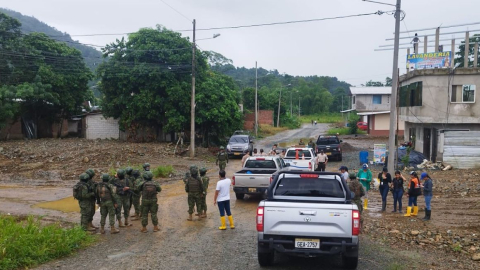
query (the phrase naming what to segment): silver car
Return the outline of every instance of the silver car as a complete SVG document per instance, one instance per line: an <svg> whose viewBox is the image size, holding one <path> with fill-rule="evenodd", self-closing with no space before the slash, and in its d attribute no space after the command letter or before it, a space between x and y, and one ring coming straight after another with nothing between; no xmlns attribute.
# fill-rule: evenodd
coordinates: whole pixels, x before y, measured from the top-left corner
<svg viewBox="0 0 480 270"><path fill-rule="evenodd" d="M239 157L243 156L245 151L253 152L253 139L251 136L247 135L233 135L229 140L228 144L226 148L227 152L229 156L239 156Z"/></svg>

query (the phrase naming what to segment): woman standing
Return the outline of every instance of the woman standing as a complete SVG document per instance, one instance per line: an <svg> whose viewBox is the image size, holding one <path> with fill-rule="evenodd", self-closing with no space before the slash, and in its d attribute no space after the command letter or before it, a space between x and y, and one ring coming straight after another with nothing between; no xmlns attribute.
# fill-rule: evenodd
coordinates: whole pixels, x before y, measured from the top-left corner
<svg viewBox="0 0 480 270"><path fill-rule="evenodd" d="M378 174L378 178L380 182L379 190L382 198L382 211L383 213L386 209L387 198L389 190L389 185L392 181L391 175L388 172L388 171L387 167L384 167L382 172Z"/></svg>
<svg viewBox="0 0 480 270"><path fill-rule="evenodd" d="M372 172L368 169L368 165L367 164L363 164L362 168L357 174L357 178L363 186L365 190L364 203L364 210L366 210L368 205L368 192L370 188L370 184L372 180Z"/></svg>
<svg viewBox="0 0 480 270"><path fill-rule="evenodd" d="M423 187L423 192L425 199L426 208L425 213L425 217L422 219L426 221L431 219L431 200L433 195L432 191L433 187L433 184L432 180L429 175L425 172L423 172L420 177L424 182L425 183L421 186Z"/></svg>
<svg viewBox="0 0 480 270"><path fill-rule="evenodd" d="M411 177L407 196L409 197L408 207L407 208L407 212L404 216L408 217L413 216L417 216L418 212L417 199L417 197L421 195L421 189L417 173L415 171L411 171L410 176ZM412 205L413 207L413 212L412 209Z"/></svg>
<svg viewBox="0 0 480 270"><path fill-rule="evenodd" d="M398 205L399 213L402 213L402 199L404 191L404 189L403 185L406 180L401 174L399 170L395 171L395 177L392 182L391 186L393 190L394 204L394 210L391 212L396 212L397 208L397 203L398 201Z"/></svg>

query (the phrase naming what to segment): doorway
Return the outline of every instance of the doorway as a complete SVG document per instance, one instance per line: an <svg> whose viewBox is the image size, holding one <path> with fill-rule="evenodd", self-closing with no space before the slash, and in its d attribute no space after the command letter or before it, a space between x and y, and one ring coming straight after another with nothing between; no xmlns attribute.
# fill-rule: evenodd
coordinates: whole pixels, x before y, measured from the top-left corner
<svg viewBox="0 0 480 270"><path fill-rule="evenodd" d="M424 146L423 153L428 160L430 160L431 141L431 129L429 128L424 128L424 137L423 144Z"/></svg>

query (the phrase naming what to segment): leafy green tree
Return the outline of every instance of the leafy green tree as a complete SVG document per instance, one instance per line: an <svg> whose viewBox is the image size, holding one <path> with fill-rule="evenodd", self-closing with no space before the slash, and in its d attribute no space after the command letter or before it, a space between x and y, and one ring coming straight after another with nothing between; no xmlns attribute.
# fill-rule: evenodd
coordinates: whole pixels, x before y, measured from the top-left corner
<svg viewBox="0 0 480 270"><path fill-rule="evenodd" d="M469 51L468 55L469 55L469 61L468 67L473 67L474 61L474 55L475 47L473 43L478 42L480 42L480 34L476 34L469 38L470 45L469 46ZM465 46L465 41L462 41L458 51L456 53L455 64L459 64L459 67L464 67ZM477 55L478 59L477 63L477 67L479 67L480 65L480 47Z"/></svg>
<svg viewBox="0 0 480 270"><path fill-rule="evenodd" d="M386 77L385 87L386 86L392 86L392 79L390 77Z"/></svg>
<svg viewBox="0 0 480 270"><path fill-rule="evenodd" d="M370 87L382 87L385 85L382 82L378 81L373 81L372 80L368 81L365 85L365 86Z"/></svg>

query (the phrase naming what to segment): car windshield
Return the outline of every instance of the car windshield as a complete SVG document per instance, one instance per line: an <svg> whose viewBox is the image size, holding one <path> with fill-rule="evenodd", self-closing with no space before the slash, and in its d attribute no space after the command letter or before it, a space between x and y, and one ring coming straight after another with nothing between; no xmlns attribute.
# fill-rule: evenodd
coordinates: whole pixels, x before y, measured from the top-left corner
<svg viewBox="0 0 480 270"><path fill-rule="evenodd" d="M274 161L272 160L248 160L245 164L245 166L243 167L250 168L261 168L276 169L276 166Z"/></svg>
<svg viewBox="0 0 480 270"><path fill-rule="evenodd" d="M317 140L317 145L326 145L335 144L339 144L339 142L337 138L335 137L332 137L328 138L321 138Z"/></svg>
<svg viewBox="0 0 480 270"><path fill-rule="evenodd" d="M305 158L311 158L312 156L310 151L308 150L298 150L298 156L300 159L304 155ZM297 150L289 150L286 155L286 158L295 158Z"/></svg>
<svg viewBox="0 0 480 270"><path fill-rule="evenodd" d="M274 195L279 196L291 196L314 197L322 197L341 198L345 197L341 184L338 180L334 179L314 178L281 178L278 182Z"/></svg>
<svg viewBox="0 0 480 270"><path fill-rule="evenodd" d="M246 136L234 136L230 138L229 143L248 143L248 137Z"/></svg>

